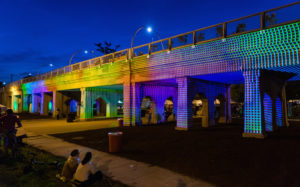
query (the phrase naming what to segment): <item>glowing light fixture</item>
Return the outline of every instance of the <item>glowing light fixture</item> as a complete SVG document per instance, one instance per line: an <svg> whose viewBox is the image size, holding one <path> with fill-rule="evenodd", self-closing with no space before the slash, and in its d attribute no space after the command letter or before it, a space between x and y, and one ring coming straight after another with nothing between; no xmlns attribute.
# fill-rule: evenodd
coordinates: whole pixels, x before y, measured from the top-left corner
<svg viewBox="0 0 300 187"><path fill-rule="evenodd" d="M147 32L150 33L152 32L152 28L151 27L147 27Z"/></svg>

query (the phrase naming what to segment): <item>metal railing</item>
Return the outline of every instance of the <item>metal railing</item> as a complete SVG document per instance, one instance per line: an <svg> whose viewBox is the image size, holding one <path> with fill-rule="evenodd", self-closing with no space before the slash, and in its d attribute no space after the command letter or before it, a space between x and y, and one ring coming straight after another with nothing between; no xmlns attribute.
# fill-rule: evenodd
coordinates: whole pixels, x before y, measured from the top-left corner
<svg viewBox="0 0 300 187"><path fill-rule="evenodd" d="M256 31L291 23L300 21L300 1L283 6L265 11L240 18L192 31L181 34L164 39L159 40L146 44L138 46L133 48L133 55L129 54L131 50L127 49L119 51L78 63L77 63L39 75L32 77L24 78L21 82L23 83L46 79L48 78L66 73L102 65L132 58L145 55L150 55L154 53L175 49L180 47L199 44L205 42L221 39Z"/></svg>

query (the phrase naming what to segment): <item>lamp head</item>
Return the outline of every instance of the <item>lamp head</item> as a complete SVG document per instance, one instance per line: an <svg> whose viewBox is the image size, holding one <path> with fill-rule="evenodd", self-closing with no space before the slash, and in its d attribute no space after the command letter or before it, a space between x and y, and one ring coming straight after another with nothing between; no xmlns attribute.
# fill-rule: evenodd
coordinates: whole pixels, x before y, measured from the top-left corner
<svg viewBox="0 0 300 187"><path fill-rule="evenodd" d="M152 32L152 28L151 27L147 27L147 32L150 33Z"/></svg>

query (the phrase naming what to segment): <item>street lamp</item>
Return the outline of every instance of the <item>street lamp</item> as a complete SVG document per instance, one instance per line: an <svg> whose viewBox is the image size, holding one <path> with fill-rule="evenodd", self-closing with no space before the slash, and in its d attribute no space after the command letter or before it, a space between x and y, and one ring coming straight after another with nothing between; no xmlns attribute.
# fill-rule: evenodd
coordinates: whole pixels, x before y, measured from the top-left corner
<svg viewBox="0 0 300 187"><path fill-rule="evenodd" d="M84 51L85 55L86 54L89 52L86 50L80 49L76 51L72 54L72 55L69 61L69 66L71 66L71 63L74 56L78 53L82 51Z"/></svg>
<svg viewBox="0 0 300 187"><path fill-rule="evenodd" d="M133 42L135 37L138 32L144 28L146 27L144 26L142 26L138 28L134 34L131 41L131 53L130 57L133 58L134 51L133 50ZM150 33L152 32L152 28L151 27L147 27L147 32Z"/></svg>

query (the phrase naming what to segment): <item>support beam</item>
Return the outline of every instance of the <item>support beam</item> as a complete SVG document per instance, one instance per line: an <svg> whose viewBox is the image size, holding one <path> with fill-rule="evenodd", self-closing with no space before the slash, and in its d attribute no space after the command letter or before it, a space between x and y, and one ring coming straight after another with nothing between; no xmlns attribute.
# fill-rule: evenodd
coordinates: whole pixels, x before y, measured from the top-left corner
<svg viewBox="0 0 300 187"><path fill-rule="evenodd" d="M244 110L245 108L244 115L244 128L243 137L245 137L264 138L265 128L264 130L264 125L262 121L262 103L261 92L260 85L261 87L260 80L261 72L258 70L254 70L250 71L246 71L243 73L245 81L245 96L244 105L245 103Z"/></svg>
<svg viewBox="0 0 300 187"><path fill-rule="evenodd" d="M177 78L178 88L178 96L177 115L177 121L176 130L188 130L188 128L190 128L192 124L192 104L193 96L191 93L192 86L192 82L190 78L188 77L180 77L182 78Z"/></svg>
<svg viewBox="0 0 300 187"><path fill-rule="evenodd" d="M91 119L93 117L92 94L91 90L87 88L82 88L80 89L81 93L81 97L80 112L80 120L84 120Z"/></svg>

